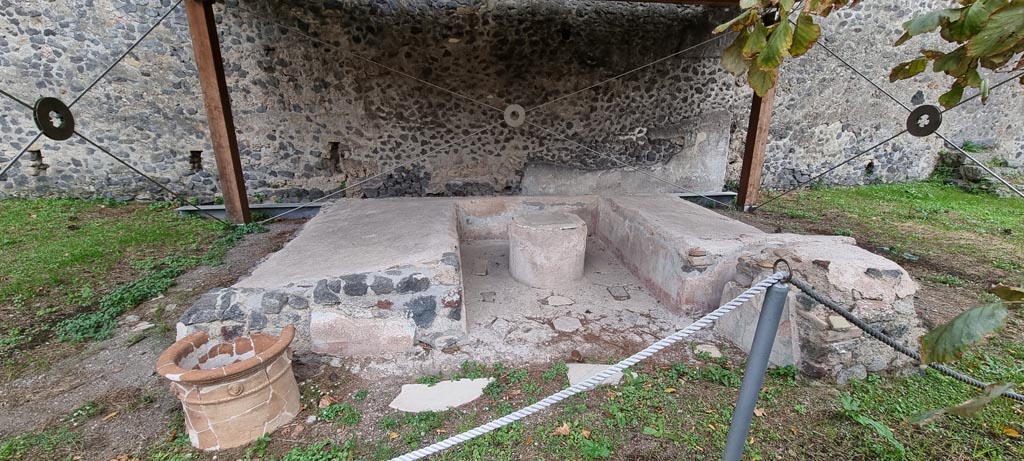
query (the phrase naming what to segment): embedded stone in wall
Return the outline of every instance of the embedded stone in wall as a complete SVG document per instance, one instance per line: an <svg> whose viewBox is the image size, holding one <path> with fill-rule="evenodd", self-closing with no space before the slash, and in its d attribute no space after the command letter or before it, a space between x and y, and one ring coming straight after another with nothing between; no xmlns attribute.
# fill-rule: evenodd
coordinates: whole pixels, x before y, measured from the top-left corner
<svg viewBox="0 0 1024 461"><path fill-rule="evenodd" d="M403 266L373 273L352 274L310 282L289 283L286 287L271 289L238 287L215 289L205 294L183 314L178 324L178 338L197 331L207 332L211 338L228 340L253 332L277 332L286 324L295 324L297 332L293 348L300 353L310 351L334 355L370 355L404 350L418 340L428 342L439 336L461 337L464 333L461 276L450 258L443 257L419 267Z"/></svg>
<svg viewBox="0 0 1024 461"><path fill-rule="evenodd" d="M310 319L310 332L312 347L312 352L341 357L348 356L371 356L389 352L393 353L402 352L415 344L416 325L407 319L399 318L353 318L323 309L313 309Z"/></svg>

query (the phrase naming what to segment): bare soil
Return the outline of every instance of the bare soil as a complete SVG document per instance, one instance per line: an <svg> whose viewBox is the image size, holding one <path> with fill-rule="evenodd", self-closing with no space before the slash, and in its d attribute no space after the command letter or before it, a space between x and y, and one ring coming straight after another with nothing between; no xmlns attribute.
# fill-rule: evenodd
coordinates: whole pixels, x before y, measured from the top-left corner
<svg viewBox="0 0 1024 461"><path fill-rule="evenodd" d="M32 367L18 378L5 383L0 391L0 438L58 426L67 415L89 402L95 402L102 409L101 416L88 419L82 426L84 438L72 454L83 460L108 460L125 453L143 453L145 448L167 437L167 428L180 410L180 404L167 391L166 383L153 370L156 358L174 339L173 324L183 311L203 293L216 287L227 286L246 274L268 254L281 248L302 225L303 221L281 221L267 225L268 232L249 235L227 253L223 264L215 267L199 267L178 277L176 284L164 296L147 301L122 317L122 325L111 339L82 346L74 346L52 342L43 344L25 352L22 360ZM157 325L142 332L132 332L131 328L143 320Z"/></svg>

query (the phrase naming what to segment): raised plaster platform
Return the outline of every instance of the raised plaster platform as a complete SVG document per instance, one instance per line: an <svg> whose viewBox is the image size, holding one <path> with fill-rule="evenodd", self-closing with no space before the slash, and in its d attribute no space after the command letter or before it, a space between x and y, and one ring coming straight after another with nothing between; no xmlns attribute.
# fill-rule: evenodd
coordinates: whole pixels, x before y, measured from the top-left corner
<svg viewBox="0 0 1024 461"><path fill-rule="evenodd" d="M586 355L628 354L718 306L723 298L757 281L778 257L788 258L804 277L835 298L862 306L898 337L913 341L921 331L911 305L916 286L897 264L859 248L848 237L769 234L669 194L641 196L523 196L515 197L340 200L324 207L293 240L232 287L211 291L187 311L177 326L181 336L200 329L225 340L253 331L275 332L287 324L296 325L295 351L337 357L386 371L401 368L436 369L469 360L533 362L565 358L574 349ZM509 229L515 218L552 212L570 214L588 229L582 278L556 288L535 288L516 281L509 273ZM896 359L871 348L850 333L831 331L825 311L794 293L774 354L777 364L793 363L819 374L860 373L856 366L882 369L899 364ZM758 307L749 302L716 330L744 348Z"/></svg>

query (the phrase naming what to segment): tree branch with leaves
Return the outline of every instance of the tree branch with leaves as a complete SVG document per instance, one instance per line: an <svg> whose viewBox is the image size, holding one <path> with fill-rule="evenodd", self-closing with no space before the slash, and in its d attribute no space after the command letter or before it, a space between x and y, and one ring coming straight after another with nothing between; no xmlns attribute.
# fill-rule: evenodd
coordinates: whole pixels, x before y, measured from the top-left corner
<svg viewBox="0 0 1024 461"><path fill-rule="evenodd" d="M903 24L904 34L896 40L895 46L902 46L914 37L933 34L937 29L942 40L957 45L952 51L922 49L918 58L896 65L890 74L891 81L911 78L926 71L930 62L933 71L953 78L950 89L939 98L939 103L948 108L961 102L965 88L978 88L984 103L988 98L989 78L983 74L982 68L994 72L1011 72L1024 69L1024 42L1024 0L959 0L956 7L936 10L917 16ZM780 68L785 59L804 55L821 37L821 30L816 18L823 18L840 9L855 7L860 0L810 0L798 3L793 0L740 0L741 14L714 29L714 34L732 31L737 33L731 45L724 50L721 63L724 69L737 76L746 76L749 84L759 96L763 96L777 84ZM1019 82L1024 85L1024 76Z"/></svg>

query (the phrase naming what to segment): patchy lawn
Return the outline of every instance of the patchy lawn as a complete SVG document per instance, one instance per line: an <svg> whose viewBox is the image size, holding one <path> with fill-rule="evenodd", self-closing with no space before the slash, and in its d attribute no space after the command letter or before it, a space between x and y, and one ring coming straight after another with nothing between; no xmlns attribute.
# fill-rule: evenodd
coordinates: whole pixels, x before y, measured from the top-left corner
<svg viewBox="0 0 1024 461"><path fill-rule="evenodd" d="M180 408L159 379L150 377L128 391L112 386L77 396L61 412L32 427L0 427L0 460L67 459L77 455L82 459L197 460L302 461L388 459L448 437L529 404L566 386L564 357L552 357L552 364L533 367L467 362L459 369L438 375L410 376L371 380L330 365L297 361L294 367L302 388L304 410L291 424L247 447L214 454L192 450L184 433ZM969 194L937 184L917 183L844 189L821 189L797 193L754 214L725 213L769 231L854 235L863 246L898 260L923 284L916 306L927 322L936 323L988 298L984 291L990 282L1020 282L1024 276L1019 258L1024 252L1024 210L1019 201ZM791 367L771 370L761 397L749 441L747 459L870 460L1007 460L1024 459L1024 406L1002 399L985 408L977 418L946 417L920 428L907 421L917 414L956 403L975 395L973 389L929 371L910 370L906 376L876 375L839 389L831 383L800 378ZM452 460L585 459L646 460L719 460L742 375L742 354L727 349L728 358L716 359L694 353L689 343L669 348L635 369L636 376L567 400L545 412L445 452L434 459ZM402 384L453 378L495 377L482 398L457 410L406 415L387 406ZM1024 383L1024 322L1017 313L1009 327L990 343L974 348L955 367L985 380ZM157 427L131 440L118 435L142 423ZM170 343L170 331L149 346L156 351ZM587 362L611 363L622 357L586 357Z"/></svg>
<svg viewBox="0 0 1024 461"><path fill-rule="evenodd" d="M757 225L770 231L846 235L856 238L859 244L911 268L926 268L935 272L926 279L957 284L957 278L981 283L1002 281L1011 284L1024 284L1024 206L1019 198L1003 198L988 194L968 194L954 186L930 181L843 188L821 188L797 192L769 204L753 214L726 212L731 217Z"/></svg>
<svg viewBox="0 0 1024 461"><path fill-rule="evenodd" d="M60 199L10 199L0 201L0 250L4 256L0 260L0 359L10 372L19 368L12 363L17 352L40 344L52 338L64 327L63 339L87 339L70 333L99 328L100 337L109 323L105 320L98 322L96 313L110 306L119 313L154 295L160 294L179 272L187 268L228 232L220 223L180 217L167 204L127 205L115 202ZM176 266L174 270L162 272L163 277L149 276L169 266ZM86 328L74 320L91 320L93 324Z"/></svg>

